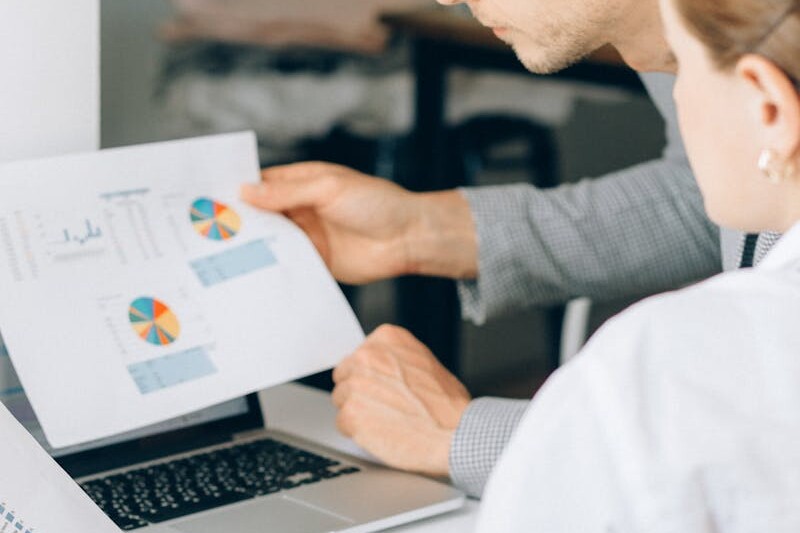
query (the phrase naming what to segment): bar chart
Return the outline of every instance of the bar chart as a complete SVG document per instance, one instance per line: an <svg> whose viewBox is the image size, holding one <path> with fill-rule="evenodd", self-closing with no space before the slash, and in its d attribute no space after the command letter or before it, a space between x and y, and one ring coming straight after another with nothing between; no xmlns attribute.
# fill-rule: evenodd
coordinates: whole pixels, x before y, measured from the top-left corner
<svg viewBox="0 0 800 533"><path fill-rule="evenodd" d="M17 516L14 510L6 503L0 500L0 533L36 533L36 531L32 528L27 527L21 517Z"/></svg>

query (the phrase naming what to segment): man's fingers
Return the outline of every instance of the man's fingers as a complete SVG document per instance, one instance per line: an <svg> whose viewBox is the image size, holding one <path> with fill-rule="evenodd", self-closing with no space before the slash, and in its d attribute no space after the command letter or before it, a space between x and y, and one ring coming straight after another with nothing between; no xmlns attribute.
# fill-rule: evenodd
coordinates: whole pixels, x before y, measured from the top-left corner
<svg viewBox="0 0 800 533"><path fill-rule="evenodd" d="M331 199L337 185L335 178L327 176L317 176L294 179L290 181L279 181L257 184L245 184L241 187L240 194L243 200L256 207L266 210L280 212L303 208L318 208Z"/></svg>
<svg viewBox="0 0 800 533"><path fill-rule="evenodd" d="M303 162L264 168L261 172L262 181L266 183L288 180L305 179L316 177L325 174L333 174L339 167L330 163L316 162Z"/></svg>
<svg viewBox="0 0 800 533"><path fill-rule="evenodd" d="M364 346L376 352L391 353L394 358L394 365L386 365L385 373L396 372L398 364L407 369L412 368L420 370L426 373L441 374L451 374L427 347L404 328L388 325L383 325L376 329L365 341Z"/></svg>
<svg viewBox="0 0 800 533"><path fill-rule="evenodd" d="M339 431L344 435L353 439L356 435L365 431L369 433L375 432L377 428L368 423L370 420L375 421L374 415L367 410L373 405L369 402L363 401L359 398L354 397L345 402L339 409L336 420L336 424Z"/></svg>
<svg viewBox="0 0 800 533"><path fill-rule="evenodd" d="M338 413L336 419L336 426L340 433L349 438L352 438L356 431L355 418L349 410L341 409Z"/></svg>
<svg viewBox="0 0 800 533"><path fill-rule="evenodd" d="M341 409L345 404L349 395L350 391L347 382L344 382L335 386L331 394L331 398L332 402L337 409Z"/></svg>
<svg viewBox="0 0 800 533"><path fill-rule="evenodd" d="M369 336L367 342L374 342L378 343L403 346L412 350L424 353L430 353L427 347L405 328L389 324L384 324L375 329Z"/></svg>
<svg viewBox="0 0 800 533"><path fill-rule="evenodd" d="M332 378L335 384L338 384L346 380L352 373L355 366L358 366L353 359L352 354L341 361L334 369L332 374Z"/></svg>
<svg viewBox="0 0 800 533"><path fill-rule="evenodd" d="M388 394L383 394L390 384L382 383L381 377L361 374L357 374L351 378L340 383L336 384L331 394L332 401L335 406L340 409L356 396L363 398L371 398L378 399L383 396L388 396Z"/></svg>
<svg viewBox="0 0 800 533"><path fill-rule="evenodd" d="M369 370L389 375L393 375L395 366L391 361L391 346L381 346L364 342L355 352L344 359L340 363L334 370L333 377L334 382L338 383L350 378L355 372Z"/></svg>
<svg viewBox="0 0 800 533"><path fill-rule="evenodd" d="M374 373L382 376L414 382L420 381L436 383L435 377L443 373L449 375L449 373L422 344L405 331L400 332L410 336L412 342L400 341L390 336L396 328L390 329L383 325L365 341L354 353L347 357L334 369L333 376L334 383L340 383L350 378L357 373Z"/></svg>

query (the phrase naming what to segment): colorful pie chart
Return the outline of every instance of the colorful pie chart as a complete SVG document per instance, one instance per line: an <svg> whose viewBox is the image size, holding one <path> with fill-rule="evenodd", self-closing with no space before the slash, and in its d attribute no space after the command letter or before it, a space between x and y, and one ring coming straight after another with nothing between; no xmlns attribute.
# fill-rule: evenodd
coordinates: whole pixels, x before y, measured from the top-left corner
<svg viewBox="0 0 800 533"><path fill-rule="evenodd" d="M239 215L232 209L226 205L208 198L200 198L192 203L190 214L191 219L194 229L201 235L211 240L224 241L233 238L239 231L241 227L241 220Z"/></svg>
<svg viewBox="0 0 800 533"><path fill-rule="evenodd" d="M158 346L168 345L176 341L180 333L180 324L178 318L167 305L156 299L149 297L143 297L137 299L130 304L129 313L129 319L132 326L137 335L146 342Z"/></svg>

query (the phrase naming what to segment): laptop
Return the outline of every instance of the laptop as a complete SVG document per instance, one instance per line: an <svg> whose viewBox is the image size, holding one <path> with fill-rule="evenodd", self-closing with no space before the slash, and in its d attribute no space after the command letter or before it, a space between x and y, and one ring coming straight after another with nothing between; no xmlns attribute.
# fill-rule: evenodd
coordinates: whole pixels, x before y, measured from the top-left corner
<svg viewBox="0 0 800 533"><path fill-rule="evenodd" d="M6 398L6 404L48 451L122 530L146 533L181 533L348 532L371 532L450 511L464 505L464 495L452 487L424 477L391 470L289 435L266 429L257 395L250 395L199 412L130 433L76 447L56 450L49 448L23 394L16 398Z"/></svg>

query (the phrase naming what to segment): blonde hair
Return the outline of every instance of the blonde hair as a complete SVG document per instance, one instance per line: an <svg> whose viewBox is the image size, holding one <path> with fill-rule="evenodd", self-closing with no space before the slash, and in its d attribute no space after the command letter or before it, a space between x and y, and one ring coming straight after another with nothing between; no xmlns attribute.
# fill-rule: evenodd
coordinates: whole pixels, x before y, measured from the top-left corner
<svg viewBox="0 0 800 533"><path fill-rule="evenodd" d="M752 53L764 56L785 72L800 89L800 0L674 0L678 12L689 29L708 49L715 64L722 69L732 69L742 56Z"/></svg>

